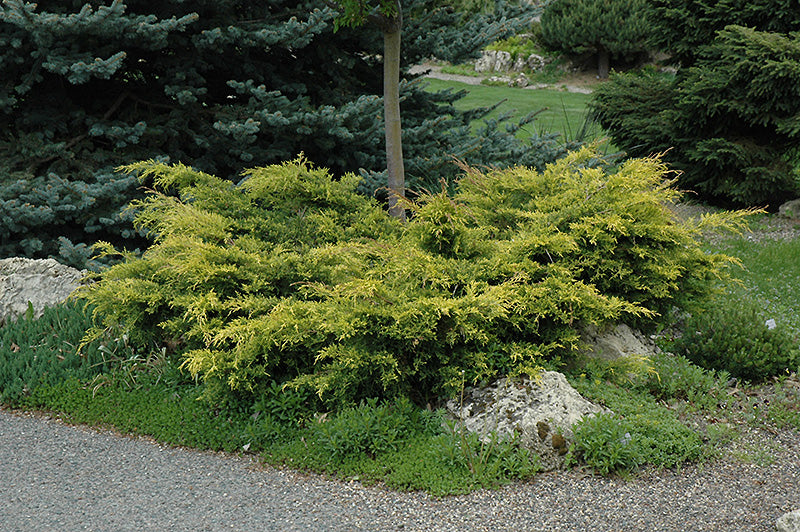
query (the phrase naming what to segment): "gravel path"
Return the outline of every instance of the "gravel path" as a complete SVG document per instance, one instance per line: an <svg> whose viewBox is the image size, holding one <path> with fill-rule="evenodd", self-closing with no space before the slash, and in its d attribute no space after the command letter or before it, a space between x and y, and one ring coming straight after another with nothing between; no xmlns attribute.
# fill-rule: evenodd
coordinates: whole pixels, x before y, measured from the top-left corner
<svg viewBox="0 0 800 532"><path fill-rule="evenodd" d="M774 435L751 434L750 446L762 446L774 462L767 466L728 460L675 471L649 472L628 480L597 478L575 470L539 475L531 483L511 485L496 491L482 491L463 496L436 499L419 493L406 494L263 467L252 457L198 452L166 447L141 438L130 438L110 432L65 425L57 420L0 410L0 528L4 531L189 531L283 531L306 530L335 531L656 531L774 531L777 517L800 506L800 447L797 432Z"/></svg>
<svg viewBox="0 0 800 532"><path fill-rule="evenodd" d="M410 69L410 73L414 74L425 73L425 77L443 80L460 82L470 85L480 85L484 78L494 75L500 75L499 73L482 76L475 76L452 74L442 72L442 67L438 65L425 64L415 66ZM576 92L585 94L589 94L593 91L590 87L577 85L568 83L560 83L555 85L551 84L533 84L523 88L529 90L548 88L553 89L562 89L568 92Z"/></svg>

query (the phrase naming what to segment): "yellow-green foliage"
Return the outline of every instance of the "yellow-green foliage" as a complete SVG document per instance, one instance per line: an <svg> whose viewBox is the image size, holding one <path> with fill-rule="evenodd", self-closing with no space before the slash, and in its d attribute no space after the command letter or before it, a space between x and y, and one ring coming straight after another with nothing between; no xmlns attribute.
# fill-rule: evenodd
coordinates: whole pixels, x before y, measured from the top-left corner
<svg viewBox="0 0 800 532"><path fill-rule="evenodd" d="M350 175L338 180L300 158L290 163L251 170L239 186L180 166L143 162L125 169L154 177L156 190L177 192L178 198L156 192L134 206L139 226L152 232L155 243L141 258L132 257L102 273L100 281L81 293L96 307L96 316L103 325L122 325L134 334L180 346L186 369L225 390L256 391L268 381L290 381L290 386L312 387L331 404L344 404L367 397L411 394L420 400L455 392L465 377L473 382L503 374L531 373L550 356L568 356L578 343L577 326L635 316L649 318L664 307L709 290L708 280L724 273L727 257L704 254L696 241L699 228L676 221L664 204L679 195L664 182L666 170L657 159L632 160L613 173L587 166L594 154L586 148L539 172L524 168L487 172L467 171L455 194L427 194L407 204L413 215L405 225L388 216L375 201L355 193L357 178ZM703 223L735 223L736 215Z"/></svg>

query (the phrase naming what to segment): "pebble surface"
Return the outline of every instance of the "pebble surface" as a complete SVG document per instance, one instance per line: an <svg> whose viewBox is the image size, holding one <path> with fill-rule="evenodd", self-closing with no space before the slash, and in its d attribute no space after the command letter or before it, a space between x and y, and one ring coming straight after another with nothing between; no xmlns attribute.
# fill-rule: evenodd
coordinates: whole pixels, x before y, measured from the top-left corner
<svg viewBox="0 0 800 532"><path fill-rule="evenodd" d="M201 452L167 447L143 438L133 438L106 431L66 425L58 420L0 410L0 528L4 531L225 531L410 531L775 531L775 521L783 514L800 507L800 440L796 431L769 436L769 465L726 459L670 471L648 471L629 479L600 478L575 469L539 475L529 482L454 497L436 498L419 493L402 493L262 466L254 457Z"/></svg>

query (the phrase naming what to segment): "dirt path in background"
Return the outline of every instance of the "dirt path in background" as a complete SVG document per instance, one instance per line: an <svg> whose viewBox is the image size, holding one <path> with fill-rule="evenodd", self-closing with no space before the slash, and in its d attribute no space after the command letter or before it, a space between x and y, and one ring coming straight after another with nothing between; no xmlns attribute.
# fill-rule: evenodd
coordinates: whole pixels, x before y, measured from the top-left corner
<svg viewBox="0 0 800 532"><path fill-rule="evenodd" d="M592 93L592 86L600 82L594 75L587 73L573 73L571 74L566 74L563 80L555 84L533 84L525 87L526 90L539 89L543 88L588 94ZM427 71L426 77L450 81L454 81L472 85L481 85L483 80L491 76L487 75L483 76L474 76L451 74L442 72L442 67L438 65L425 64L416 66L411 68L410 73L415 74L422 73Z"/></svg>

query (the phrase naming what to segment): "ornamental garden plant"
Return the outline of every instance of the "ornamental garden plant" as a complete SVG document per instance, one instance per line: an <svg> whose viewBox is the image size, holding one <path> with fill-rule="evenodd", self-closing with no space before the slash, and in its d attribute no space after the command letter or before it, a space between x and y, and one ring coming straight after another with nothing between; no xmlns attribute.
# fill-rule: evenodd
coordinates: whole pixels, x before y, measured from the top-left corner
<svg viewBox="0 0 800 532"><path fill-rule="evenodd" d="M649 70L612 75L609 82L598 87L590 105L596 118L618 147L633 157L664 152L664 160L681 172L680 186L693 190L706 202L726 207L758 206L775 210L785 201L800 196L800 160L797 147L800 143L800 69L800 16L795 4L788 0L697 2L685 0L655 0L651 6L651 47L667 54L677 69L674 75Z"/></svg>
<svg viewBox="0 0 800 532"><path fill-rule="evenodd" d="M111 425L125 432L147 434L174 445L261 454L269 463L442 495L528 478L537 471L537 458L509 441L493 439L489 444L444 422L436 401L458 393L462 386L508 374L535 373L540 366L563 371L582 395L613 410L616 415L580 425L568 464L585 464L601 474L628 474L641 466L670 467L714 456L706 437L683 418L687 415L729 416L718 406L731 400L727 373L701 369L683 357L662 356L627 366L587 365L573 357L579 325L629 317L651 325L665 309L690 308L715 291L713 279L726 278L730 257L703 251L698 233L705 227L739 226L744 213L729 213L684 223L673 217L667 206L679 197L658 159L632 160L615 169L595 168L596 156L587 148L540 172L526 168L481 171L466 166L457 191L432 193L408 203L409 221L401 224L371 200L354 192L357 176L337 180L304 159L251 170L239 185L177 165L143 161L126 169L157 184L148 198L132 206L132 214L155 243L142 257L119 251L126 260L104 271L78 301L56 308L41 320L21 319L0 333L0 384L6 404L55 411L76 422ZM792 427L791 393L764 411L772 422Z"/></svg>
<svg viewBox="0 0 800 532"><path fill-rule="evenodd" d="M149 161L127 166L126 171L154 181L154 192L131 205L138 229L152 236L153 244L142 256L124 255L124 261L105 270L78 295L94 306L97 336L108 328L119 328L137 342L169 345L185 370L208 384L210 394L254 394L276 381L295 390L312 390L329 409L342 408L369 398L409 397L420 405L453 395L462 384L462 371L470 384L505 375L535 374L542 364L571 357L578 346L577 327L624 319L646 323L672 307L707 295L715 278L724 277L730 257L703 252L697 240L701 225L737 225L744 213L719 214L697 222L677 223L666 205L680 196L669 184L667 168L657 159L635 159L611 170L593 166L597 155L587 147L540 171L528 168L482 171L467 166L455 192L428 193L406 203L411 219L405 224L390 218L375 201L357 193L359 178L351 174L339 180L302 158L282 164L249 170L239 185L183 166ZM106 245L106 254L118 252Z"/></svg>

